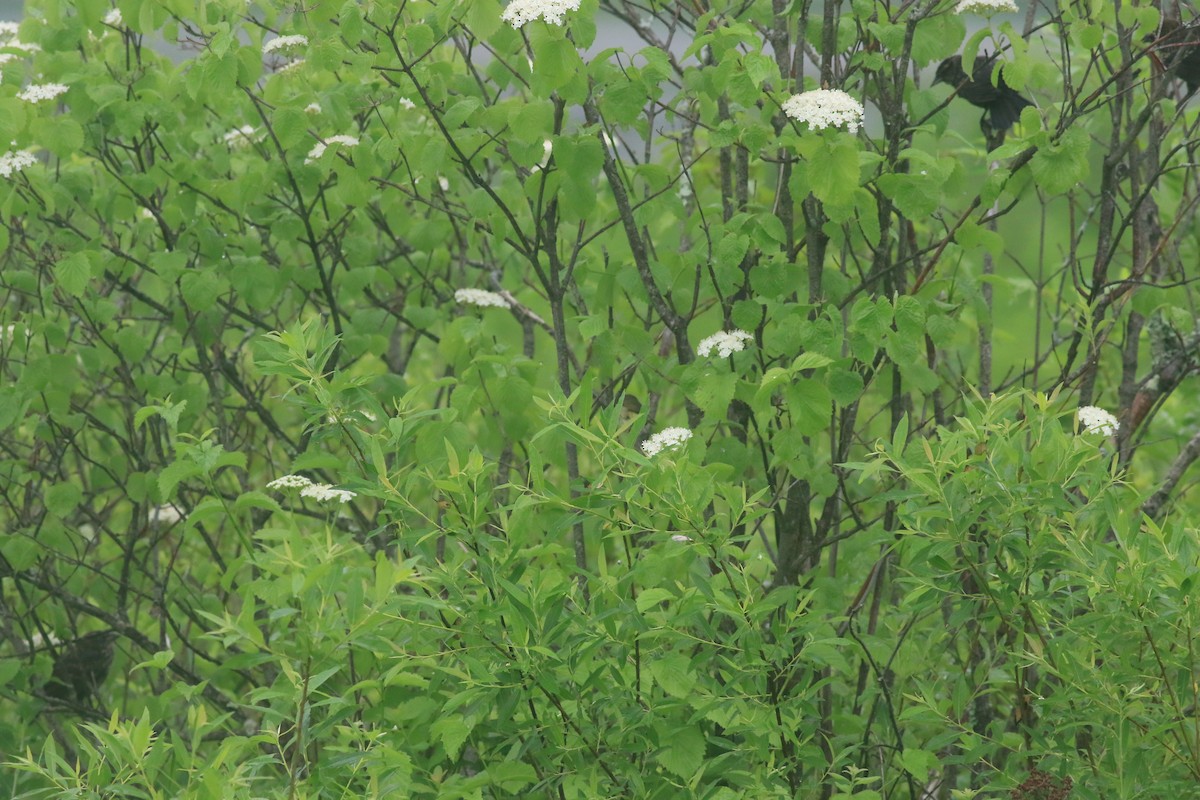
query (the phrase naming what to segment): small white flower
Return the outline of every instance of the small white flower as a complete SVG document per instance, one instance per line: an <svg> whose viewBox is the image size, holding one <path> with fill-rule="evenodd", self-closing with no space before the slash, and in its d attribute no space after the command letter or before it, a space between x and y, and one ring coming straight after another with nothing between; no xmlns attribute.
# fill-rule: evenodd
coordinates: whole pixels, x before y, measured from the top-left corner
<svg viewBox="0 0 1200 800"><path fill-rule="evenodd" d="M752 334L739 329L724 331L716 333L707 337L700 342L697 349L698 354L703 357L710 355L715 349L720 357L725 358L735 352L739 352L745 349L747 342L752 342L754 338Z"/></svg>
<svg viewBox="0 0 1200 800"><path fill-rule="evenodd" d="M305 63L305 59L301 58L292 60L285 64L279 67L276 71L277 74L289 73L294 71Z"/></svg>
<svg viewBox="0 0 1200 800"><path fill-rule="evenodd" d="M180 521L184 516L183 512L171 503L166 505L158 506L150 510L148 516L149 524L153 527L165 527L171 525Z"/></svg>
<svg viewBox="0 0 1200 800"><path fill-rule="evenodd" d="M555 25L562 25L564 15L570 11L578 11L580 4L580 0L513 0L502 13L501 19L517 29L534 20L541 18L547 23Z"/></svg>
<svg viewBox="0 0 1200 800"><path fill-rule="evenodd" d="M997 13L1017 13L1019 9L1013 0L961 0L954 9L956 14L970 13L989 17Z"/></svg>
<svg viewBox="0 0 1200 800"><path fill-rule="evenodd" d="M406 97L402 97L398 99L397 104L402 108L408 110L412 110L416 108L416 104L410 99Z"/></svg>
<svg viewBox="0 0 1200 800"><path fill-rule="evenodd" d="M155 218L154 213L149 209L144 207L140 207L138 214L139 218L149 220L154 220Z"/></svg>
<svg viewBox="0 0 1200 800"><path fill-rule="evenodd" d="M4 42L15 39L19 30L19 22L4 21L0 23L0 42Z"/></svg>
<svg viewBox="0 0 1200 800"><path fill-rule="evenodd" d="M262 46L262 50L265 55L277 51L307 46L309 40L306 36L300 35L287 35L278 37L268 40Z"/></svg>
<svg viewBox="0 0 1200 800"><path fill-rule="evenodd" d="M306 114L314 115L318 115L322 113L322 107L317 103L314 102L307 105L304 110Z"/></svg>
<svg viewBox="0 0 1200 800"><path fill-rule="evenodd" d="M1119 428L1119 422L1115 416L1100 408L1093 406L1085 406L1077 409L1077 418L1085 433L1099 433L1105 435L1114 435Z"/></svg>
<svg viewBox="0 0 1200 800"><path fill-rule="evenodd" d="M303 488L300 493L301 497L310 497L320 502L334 500L340 503L345 503L357 495L356 493L348 490L344 490L336 489L327 484L312 484Z"/></svg>
<svg viewBox="0 0 1200 800"><path fill-rule="evenodd" d="M443 176L438 176L437 180L440 188L444 192L449 190L450 186L448 179Z"/></svg>
<svg viewBox="0 0 1200 800"><path fill-rule="evenodd" d="M338 144L350 147L358 146L359 142L357 138L346 135L335 135L328 138L324 142L319 142L311 149L304 163L308 164L320 158L324 154L329 144Z"/></svg>
<svg viewBox="0 0 1200 800"><path fill-rule="evenodd" d="M27 167L36 164L36 159L32 150L21 150L19 151L9 151L0 156L0 177L8 178Z"/></svg>
<svg viewBox="0 0 1200 800"><path fill-rule="evenodd" d="M21 92L17 94L18 98L27 102L33 103L37 103L43 100L51 100L60 96L68 91L69 87L63 84L55 83L49 83L45 84L32 84L28 86Z"/></svg>
<svg viewBox="0 0 1200 800"><path fill-rule="evenodd" d="M39 52L43 49L37 43L25 43L14 39L10 41L0 44L3 47L21 50L27 53L32 53Z"/></svg>
<svg viewBox="0 0 1200 800"><path fill-rule="evenodd" d="M668 427L655 434L641 444L642 451L649 457L653 457L665 449L674 448L681 446L694 435L689 429L680 427Z"/></svg>
<svg viewBox="0 0 1200 800"><path fill-rule="evenodd" d="M691 537L681 534L675 534L670 537L673 542L684 543L693 541Z"/></svg>
<svg viewBox="0 0 1200 800"><path fill-rule="evenodd" d="M107 13L103 19L103 24L113 27L120 27L123 22L121 10L114 8Z"/></svg>
<svg viewBox="0 0 1200 800"><path fill-rule="evenodd" d="M510 308L511 304L504 296L494 292L479 289L466 288L455 290L455 300L460 303L486 307Z"/></svg>
<svg viewBox="0 0 1200 800"><path fill-rule="evenodd" d="M9 53L0 53L0 67L18 58L17 54Z"/></svg>
<svg viewBox="0 0 1200 800"><path fill-rule="evenodd" d="M788 117L808 124L811 129L820 130L830 126L837 127L845 126L850 133L857 133L865 112L863 105L848 94L839 90L818 89L794 95L782 104L782 109Z"/></svg>
<svg viewBox="0 0 1200 800"><path fill-rule="evenodd" d="M234 129L223 135L223 142L231 149L243 149L251 145L256 139L256 132L254 127L250 125L246 125L239 128Z"/></svg>

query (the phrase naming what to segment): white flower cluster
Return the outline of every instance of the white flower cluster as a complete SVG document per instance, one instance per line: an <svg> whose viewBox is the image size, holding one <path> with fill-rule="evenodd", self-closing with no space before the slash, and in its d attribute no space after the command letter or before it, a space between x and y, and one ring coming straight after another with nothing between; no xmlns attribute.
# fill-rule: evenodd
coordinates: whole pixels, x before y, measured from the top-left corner
<svg viewBox="0 0 1200 800"><path fill-rule="evenodd" d="M19 22L0 22L0 47L16 49L29 53L37 52L41 50L40 45L29 43L24 43L18 40L17 37L19 30Z"/></svg>
<svg viewBox="0 0 1200 800"><path fill-rule="evenodd" d="M1085 433L1097 433L1105 435L1112 435L1116 433L1120 426L1119 422L1116 417L1103 409L1093 406L1085 406L1079 408L1077 412L1077 418Z"/></svg>
<svg viewBox="0 0 1200 800"><path fill-rule="evenodd" d="M484 307L510 308L511 304L503 295L485 290L469 288L455 290L455 299L458 303L469 304Z"/></svg>
<svg viewBox="0 0 1200 800"><path fill-rule="evenodd" d="M320 502L331 501L336 501L343 504L355 497L357 493L347 490L336 489L327 484L312 484L303 488L299 494L303 497L310 497Z"/></svg>
<svg viewBox="0 0 1200 800"><path fill-rule="evenodd" d="M225 145L232 149L243 149L250 146L255 140L256 135L256 131L254 127L250 125L246 125L239 128L234 129L224 134L223 139Z"/></svg>
<svg viewBox="0 0 1200 800"><path fill-rule="evenodd" d="M397 104L402 108L406 110L412 110L416 108L416 104L410 99L406 97L402 97L397 100Z"/></svg>
<svg viewBox="0 0 1200 800"><path fill-rule="evenodd" d="M287 35L276 37L265 42L262 46L262 50L264 54L269 54L273 52L307 46L309 39L303 35Z"/></svg>
<svg viewBox="0 0 1200 800"><path fill-rule="evenodd" d="M51 100L60 96L68 91L69 87L63 84L57 83L48 83L46 84L32 84L28 86L21 92L17 94L18 98L27 102L36 103L46 100Z"/></svg>
<svg viewBox="0 0 1200 800"><path fill-rule="evenodd" d="M579 10L580 0L513 0L502 13L501 19L509 24L515 29L519 29L527 23L542 18L545 22L555 25L562 25L564 16L567 12Z"/></svg>
<svg viewBox="0 0 1200 800"><path fill-rule="evenodd" d="M8 178L27 167L36 164L36 159L32 150L20 150L18 151L9 151L0 156L0 177Z"/></svg>
<svg viewBox="0 0 1200 800"><path fill-rule="evenodd" d="M682 534L675 534L670 537L672 542L683 543L691 542L694 540L692 538L686 535Z"/></svg>
<svg viewBox="0 0 1200 800"><path fill-rule="evenodd" d="M123 19L121 11L115 7L107 13L103 19L103 24L113 27L119 27L123 24Z"/></svg>
<svg viewBox="0 0 1200 800"><path fill-rule="evenodd" d="M668 427L655 434L641 444L642 451L649 457L653 457L666 449L680 447L694 435L689 429L680 427Z"/></svg>
<svg viewBox="0 0 1200 800"><path fill-rule="evenodd" d="M294 72L296 70L304 64L306 60L302 58L292 60L281 66L276 70L276 74L282 74Z"/></svg>
<svg viewBox="0 0 1200 800"><path fill-rule="evenodd" d="M346 135L334 135L322 142L318 142L310 151L304 162L308 164L320 158L324 154L329 144L339 144L351 147L356 146L360 143L357 138Z"/></svg>
<svg viewBox="0 0 1200 800"><path fill-rule="evenodd" d="M267 488L277 490L292 488L303 488L312 485L311 481L302 475L289 474L276 479L267 483Z"/></svg>
<svg viewBox="0 0 1200 800"><path fill-rule="evenodd" d="M327 484L315 484L305 477L300 475L291 474L276 479L266 484L267 488L277 490L299 488L301 497L310 497L320 502L331 501L346 503L357 495L354 491L336 489Z"/></svg>
<svg viewBox="0 0 1200 800"><path fill-rule="evenodd" d="M319 103L314 102L309 104L305 107L304 112L311 115L317 115L321 114L323 110Z"/></svg>
<svg viewBox="0 0 1200 800"><path fill-rule="evenodd" d="M725 358L736 352L744 350L748 342L752 342L754 338L752 334L739 329L719 332L704 338L698 345L698 354L702 357L709 356L715 349L720 357Z"/></svg>
<svg viewBox="0 0 1200 800"><path fill-rule="evenodd" d="M856 134L865 114L864 106L848 94L839 90L818 89L794 95L782 104L782 109L788 117L808 124L811 129L820 130L830 126L837 127L845 126L850 133Z"/></svg>
<svg viewBox="0 0 1200 800"><path fill-rule="evenodd" d="M976 14L989 17L998 13L1017 13L1019 9L1013 0L961 0L955 8L955 14Z"/></svg>

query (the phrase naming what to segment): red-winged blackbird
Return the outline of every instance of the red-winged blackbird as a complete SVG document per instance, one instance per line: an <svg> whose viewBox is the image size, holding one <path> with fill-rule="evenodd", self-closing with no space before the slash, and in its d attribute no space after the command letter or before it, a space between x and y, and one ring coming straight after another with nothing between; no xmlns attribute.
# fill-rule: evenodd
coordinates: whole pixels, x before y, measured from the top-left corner
<svg viewBox="0 0 1200 800"><path fill-rule="evenodd" d="M1033 104L1006 84L1002 74L998 75L996 83L991 82L998 53L990 56L982 55L975 60L972 76L968 77L963 68L961 56L953 56L942 61L936 72L934 84L944 83L955 87L958 96L985 110L979 125L988 142L989 151L1002 144L1007 130L1019 120L1022 109Z"/></svg>
<svg viewBox="0 0 1200 800"><path fill-rule="evenodd" d="M96 693L108 675L114 656L114 642L120 635L115 629L89 633L65 645L60 651L54 663L51 677L42 689L47 696L68 702L83 703Z"/></svg>

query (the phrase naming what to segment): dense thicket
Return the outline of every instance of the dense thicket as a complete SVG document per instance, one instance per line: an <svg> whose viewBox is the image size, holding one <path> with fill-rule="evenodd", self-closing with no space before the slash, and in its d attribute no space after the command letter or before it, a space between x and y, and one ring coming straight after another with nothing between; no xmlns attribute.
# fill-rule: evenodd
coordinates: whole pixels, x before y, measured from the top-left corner
<svg viewBox="0 0 1200 800"><path fill-rule="evenodd" d="M1039 2L990 19L943 0L584 2L466 0L318 3L38 0L18 28L0 30L0 248L0 692L0 751L11 796L726 798L1180 798L1200 781L1193 462L1200 452L1194 293L1197 111L1188 104L1192 40L1174 5ZM1033 101L1001 145L973 107L931 81L937 64L960 52L968 65L995 52L1007 86ZM867 107L864 124L816 128L783 113L789 97L819 88L842 91ZM1109 408L1120 429L1089 431L1077 408Z"/></svg>

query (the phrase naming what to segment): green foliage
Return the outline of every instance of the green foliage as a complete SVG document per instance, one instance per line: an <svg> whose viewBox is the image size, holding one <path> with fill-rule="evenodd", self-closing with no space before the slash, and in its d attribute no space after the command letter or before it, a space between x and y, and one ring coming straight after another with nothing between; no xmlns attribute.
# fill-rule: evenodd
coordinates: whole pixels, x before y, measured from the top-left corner
<svg viewBox="0 0 1200 800"><path fill-rule="evenodd" d="M1094 797L1186 797L1198 780L1194 514L1183 500L1197 417L1185 398L1200 364L1190 285L1179 265L1195 259L1196 179L1169 49L1153 47L1161 13L1149 3L1037 9L1022 33L1004 16L982 26L947 8L856 0L844 6L594 2L514 29L498 1L308 4L38 0L17 31L0 31L0 237L0 627L0 749L12 797L823 798L1032 797L1036 780ZM976 129L977 109L928 82L937 61L960 51L968 63L1000 48L1007 82L1038 101L992 153ZM73 638L110 627L120 632L113 667L83 702L64 702L45 691ZM788 117L789 97L821 86L865 102L863 128ZM1074 410L1096 402L1118 410L1114 435L1082 431Z"/></svg>

